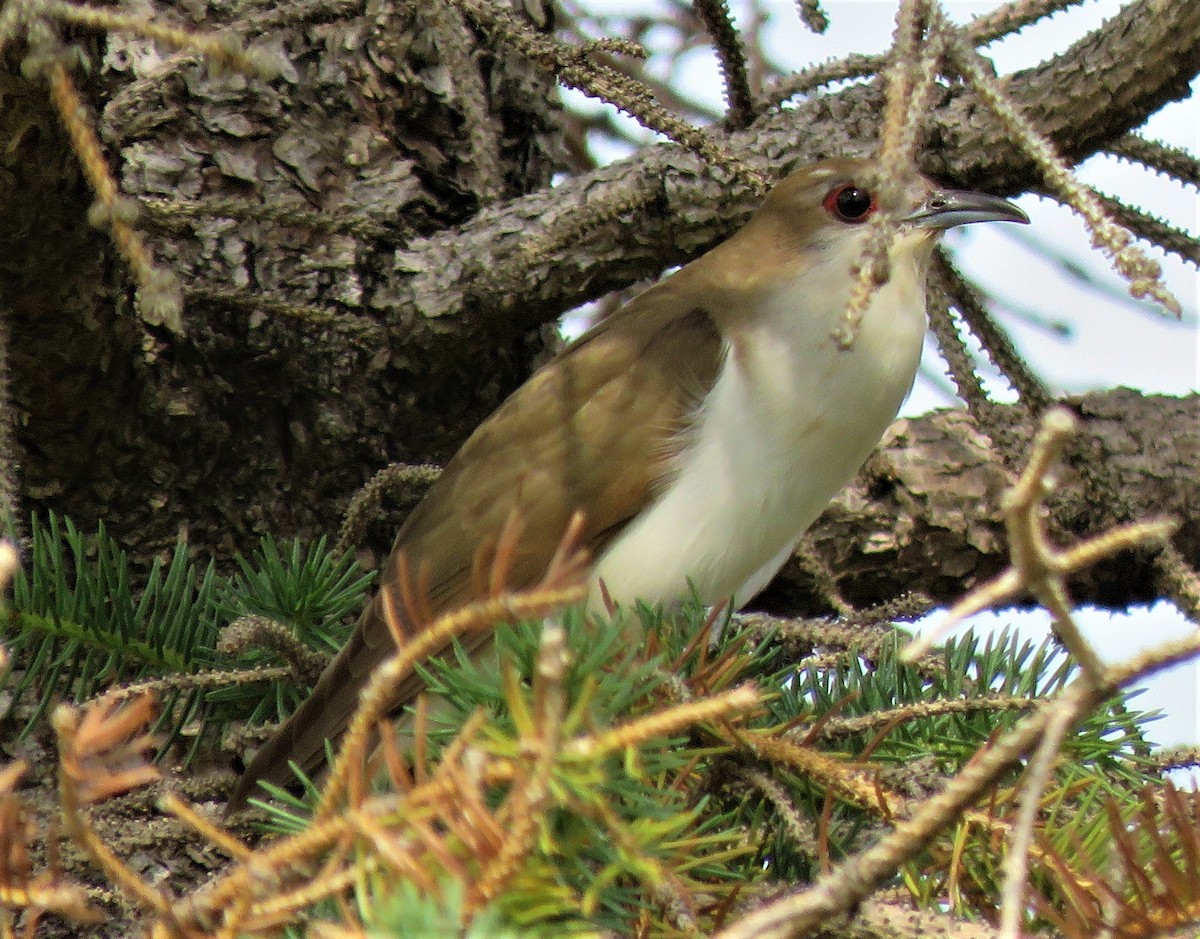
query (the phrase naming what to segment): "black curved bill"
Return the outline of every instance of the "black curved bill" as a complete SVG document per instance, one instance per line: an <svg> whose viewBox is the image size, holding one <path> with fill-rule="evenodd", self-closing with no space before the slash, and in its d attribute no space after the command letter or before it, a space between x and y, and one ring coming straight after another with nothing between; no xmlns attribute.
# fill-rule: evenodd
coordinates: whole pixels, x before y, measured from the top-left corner
<svg viewBox="0 0 1200 939"><path fill-rule="evenodd" d="M908 217L907 221L918 227L934 229L943 229L976 222L1007 221L1028 224L1030 219L1020 208L1003 198L980 192L938 189L933 192L922 207Z"/></svg>

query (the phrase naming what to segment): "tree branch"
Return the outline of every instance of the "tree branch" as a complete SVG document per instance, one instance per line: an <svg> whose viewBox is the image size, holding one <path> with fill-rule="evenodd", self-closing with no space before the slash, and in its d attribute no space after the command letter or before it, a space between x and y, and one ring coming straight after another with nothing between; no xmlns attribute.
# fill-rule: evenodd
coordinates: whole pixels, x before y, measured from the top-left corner
<svg viewBox="0 0 1200 939"><path fill-rule="evenodd" d="M465 330L483 318L503 317L512 330L529 329L571 308L702 253L741 224L756 206L731 189L728 179L709 175L696 157L670 145L647 148L629 159L479 213L465 224L407 244L397 255L397 271L379 305L411 330L413 311L436 321L441 335L462 310ZM1071 159L1080 161L1143 122L1166 102L1187 96L1190 80L1200 69L1200 5L1186 0L1137 0L1109 22L1046 63L1008 77L1009 89L1037 126ZM726 148L769 177L778 178L802 163L837 153L865 152L874 144L882 93L874 83L803 101L793 110L774 112L726 138ZM934 175L1001 193L1015 193L1034 185L1029 161L1005 144L998 122L956 89L934 108L923 168ZM530 234L568 223L580 204L651 200L634 224L586 232L530 267L520 247ZM491 288L499 282L513 291L499 298Z"/></svg>

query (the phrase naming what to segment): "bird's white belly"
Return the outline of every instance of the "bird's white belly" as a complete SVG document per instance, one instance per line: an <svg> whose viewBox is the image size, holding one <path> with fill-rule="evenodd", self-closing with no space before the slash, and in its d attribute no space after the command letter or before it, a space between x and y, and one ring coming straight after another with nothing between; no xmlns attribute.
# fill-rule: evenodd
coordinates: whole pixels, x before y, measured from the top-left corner
<svg viewBox="0 0 1200 939"><path fill-rule="evenodd" d="M594 599L601 580L612 598L625 605L638 598L654 603L672 603L686 596L689 580L703 602L746 602L778 571L803 533L864 462L895 415L912 384L919 362L925 326L923 285L896 277L876 295L864 318L858 340L850 350L838 350L830 336L838 317L798 314L793 298L782 292L758 328L733 335L724 368L689 433L689 442L677 459L675 475L657 498L599 557L591 578Z"/></svg>

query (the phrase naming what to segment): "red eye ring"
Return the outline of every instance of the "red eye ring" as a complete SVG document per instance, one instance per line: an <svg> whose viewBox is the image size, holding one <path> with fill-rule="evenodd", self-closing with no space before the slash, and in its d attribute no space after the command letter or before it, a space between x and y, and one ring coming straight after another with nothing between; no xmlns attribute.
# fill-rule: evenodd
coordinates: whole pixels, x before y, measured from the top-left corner
<svg viewBox="0 0 1200 939"><path fill-rule="evenodd" d="M838 186L829 192L823 203L824 208L837 220L849 224L858 224L866 221L877 208L877 203L873 193L850 182Z"/></svg>

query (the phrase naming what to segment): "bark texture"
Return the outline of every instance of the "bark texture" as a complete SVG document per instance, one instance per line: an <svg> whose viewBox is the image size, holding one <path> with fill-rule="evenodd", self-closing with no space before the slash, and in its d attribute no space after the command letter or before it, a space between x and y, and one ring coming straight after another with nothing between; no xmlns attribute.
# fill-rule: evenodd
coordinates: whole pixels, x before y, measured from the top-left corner
<svg viewBox="0 0 1200 939"><path fill-rule="evenodd" d="M394 275L393 245L465 222L484 205L546 186L553 163L557 106L552 83L513 52L491 49L451 7L385 1L263 6L233 2L169 9L160 18L180 25L237 32L249 42L287 53L285 74L269 84L232 74L211 77L195 56L163 56L152 44L111 35L84 44L92 72L80 74L121 187L146 203L140 220L159 264L180 276L187 299L183 336L141 322L126 273L104 234L85 224L91 197L42 86L20 79L15 55L0 80L5 140L0 255L23 492L29 506L55 508L89 526L99 519L144 557L186 534L198 550L224 557L268 531L313 537L333 529L349 495L378 467L394 459L445 458L464 427L477 422L521 379L542 342L534 330L480 330L456 336L456 355L429 353L440 329L409 330L415 310L398 311L389 324L372 299ZM305 303L328 314L305 322L289 314Z"/></svg>

